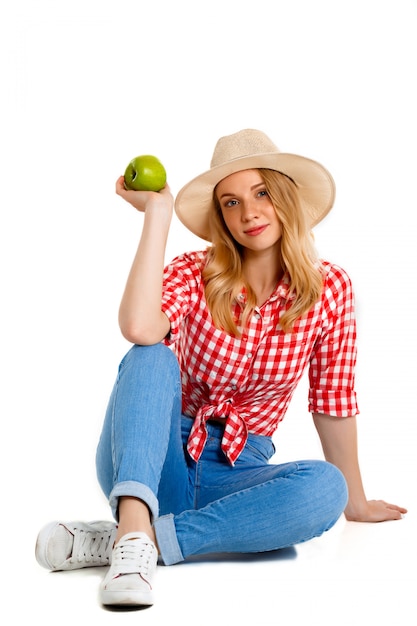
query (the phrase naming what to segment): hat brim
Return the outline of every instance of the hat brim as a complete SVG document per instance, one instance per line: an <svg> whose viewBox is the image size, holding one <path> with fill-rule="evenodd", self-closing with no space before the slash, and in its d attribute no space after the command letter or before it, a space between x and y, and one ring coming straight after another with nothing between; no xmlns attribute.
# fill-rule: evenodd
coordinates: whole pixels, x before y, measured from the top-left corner
<svg viewBox="0 0 417 626"><path fill-rule="evenodd" d="M238 158L221 165L214 167L193 179L178 192L175 202L175 210L178 217L185 227L202 239L210 241L209 214L213 207L213 190L220 181L231 174L247 169L267 168L281 172L292 178L297 185L303 207L306 212L311 228L320 222L332 208L335 197L335 183L329 172L319 162L295 154L275 152Z"/></svg>

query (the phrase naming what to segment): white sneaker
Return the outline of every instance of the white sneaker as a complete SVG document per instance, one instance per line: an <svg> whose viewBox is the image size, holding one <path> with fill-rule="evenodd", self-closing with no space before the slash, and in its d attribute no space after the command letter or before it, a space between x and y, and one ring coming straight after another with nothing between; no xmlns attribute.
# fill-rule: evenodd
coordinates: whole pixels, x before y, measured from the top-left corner
<svg viewBox="0 0 417 626"><path fill-rule="evenodd" d="M156 570L158 554L155 544L144 532L125 534L116 545L113 550L111 567L100 586L100 599L103 605L123 605L127 606L152 605L154 601L152 589L152 579Z"/></svg>
<svg viewBox="0 0 417 626"><path fill-rule="evenodd" d="M78 569L88 567L109 565L111 561L111 556L117 529L117 525L113 522L97 521L87 523L81 522L64 522L54 521L42 528L37 538L35 552L36 559L40 565L53 571Z"/></svg>

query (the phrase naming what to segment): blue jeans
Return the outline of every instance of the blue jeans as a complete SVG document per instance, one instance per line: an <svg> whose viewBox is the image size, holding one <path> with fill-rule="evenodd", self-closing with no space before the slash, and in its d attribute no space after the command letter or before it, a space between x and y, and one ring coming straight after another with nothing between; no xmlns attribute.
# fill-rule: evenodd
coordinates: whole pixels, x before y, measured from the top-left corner
<svg viewBox="0 0 417 626"><path fill-rule="evenodd" d="M118 498L122 496L134 496L144 501L149 506L162 560L167 565L179 562L192 555L224 552L235 553L264 552L294 545L320 535L333 526L342 513L347 503L347 488L343 475L335 466L320 460L299 461L276 465L268 463L275 451L272 438L250 434L246 446L233 467L229 464L220 448L223 426L217 422L207 423L208 439L198 464L187 455L186 444L193 419L181 414L181 386L178 362L172 351L162 344L148 346L133 346L122 360L108 406L97 451L96 462L98 480L109 501L113 515L117 521Z"/></svg>

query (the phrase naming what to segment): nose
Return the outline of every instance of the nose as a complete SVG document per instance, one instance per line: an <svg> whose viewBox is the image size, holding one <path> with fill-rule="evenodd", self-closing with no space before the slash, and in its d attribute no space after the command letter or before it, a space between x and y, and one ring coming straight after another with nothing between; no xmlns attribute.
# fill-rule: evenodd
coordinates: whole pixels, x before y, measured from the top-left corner
<svg viewBox="0 0 417 626"><path fill-rule="evenodd" d="M241 216L242 221L248 222L258 217L258 211L254 200L247 200L242 203Z"/></svg>

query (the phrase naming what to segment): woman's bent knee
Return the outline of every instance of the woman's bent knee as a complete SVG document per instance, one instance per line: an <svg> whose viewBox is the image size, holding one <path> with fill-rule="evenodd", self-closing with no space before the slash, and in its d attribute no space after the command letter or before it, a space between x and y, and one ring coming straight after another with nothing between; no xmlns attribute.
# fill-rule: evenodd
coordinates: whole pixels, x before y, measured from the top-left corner
<svg viewBox="0 0 417 626"><path fill-rule="evenodd" d="M131 348L127 354L125 358L129 356L132 358L138 358L142 360L164 360L166 359L171 362L175 361L176 359L175 355L171 349L166 345L162 343L155 344L149 345L144 345L134 344Z"/></svg>
<svg viewBox="0 0 417 626"><path fill-rule="evenodd" d="M143 346L135 344L131 348L121 361L119 371L130 367L139 373L142 369L148 376L153 372L160 377L160 374L169 376L174 375L175 378L179 377L179 366L177 358L173 351L169 347L161 343Z"/></svg>

